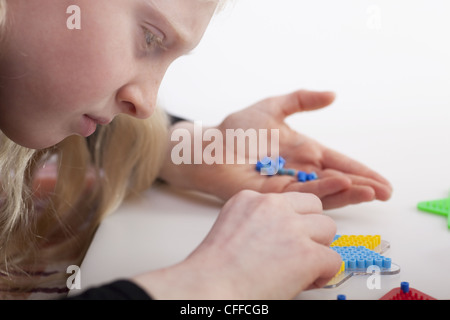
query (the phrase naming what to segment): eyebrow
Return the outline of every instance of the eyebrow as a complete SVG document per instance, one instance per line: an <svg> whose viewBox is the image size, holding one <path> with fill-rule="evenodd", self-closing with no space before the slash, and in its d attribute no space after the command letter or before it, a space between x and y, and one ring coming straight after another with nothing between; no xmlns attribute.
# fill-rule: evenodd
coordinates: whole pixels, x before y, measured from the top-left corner
<svg viewBox="0 0 450 320"><path fill-rule="evenodd" d="M156 14L158 20L162 21L163 24L170 29L171 33L175 36L176 43L181 43L181 47L188 47L189 41L188 42L189 36L185 31L184 33L178 25L165 14L163 12L152 0L144 0L146 6L150 7L152 11ZM189 53L193 49L189 48L189 50L185 50L185 54Z"/></svg>

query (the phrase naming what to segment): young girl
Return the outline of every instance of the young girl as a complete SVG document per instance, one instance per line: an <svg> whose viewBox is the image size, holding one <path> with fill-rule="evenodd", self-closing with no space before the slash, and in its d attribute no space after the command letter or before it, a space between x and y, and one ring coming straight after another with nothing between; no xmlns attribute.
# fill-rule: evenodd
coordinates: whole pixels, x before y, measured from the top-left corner
<svg viewBox="0 0 450 320"><path fill-rule="evenodd" d="M150 297L158 299L227 298L240 299L291 298L306 288L323 286L339 270L340 258L328 247L335 233L334 222L320 213L323 207L328 208L377 199L388 200L391 190L386 180L371 170L289 129L283 122L285 117L295 112L320 108L332 103L333 94L302 91L265 100L227 118L216 128L278 128L287 135L279 150L300 168L314 168L321 178L305 186L285 176L267 179L256 174L249 166L207 165L176 166L170 160L169 117L155 105L157 92L165 71L176 58L189 52L198 44L219 2L215 0L85 0L71 1L49 0L0 0L0 242L0 292L4 299L56 298L68 292L66 283L68 266L80 264L92 237L102 219L128 198L150 187L157 177L179 187L190 188L216 195L227 201L209 235L191 255L177 265L139 275L131 279L92 290L90 294L122 290L124 297ZM80 29L68 28L68 9L73 3L80 9ZM243 173L249 177L239 184L228 177ZM181 121L171 127L192 129L192 123Z"/></svg>

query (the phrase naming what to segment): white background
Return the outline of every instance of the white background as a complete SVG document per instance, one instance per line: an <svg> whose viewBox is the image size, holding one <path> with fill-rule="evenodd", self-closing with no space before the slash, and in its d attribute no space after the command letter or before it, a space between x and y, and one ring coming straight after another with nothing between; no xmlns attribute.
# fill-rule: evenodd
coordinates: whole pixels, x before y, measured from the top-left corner
<svg viewBox="0 0 450 320"><path fill-rule="evenodd" d="M214 18L199 47L190 55L179 59L170 68L160 91L160 101L167 109L192 119L217 122L232 111L242 108L264 97L284 93L301 88L316 90L331 90L337 92L338 98L332 108L309 117L301 123L312 121L324 133L329 125L343 126L348 122L401 126L412 124L421 124L427 126L438 118L448 115L450 92L450 3L444 0L422 1L412 0L377 1L355 0L334 1L328 0L309 1L293 0L227 0L232 3L221 13Z"/></svg>
<svg viewBox="0 0 450 320"><path fill-rule="evenodd" d="M300 299L335 299L337 293L345 293L349 299L377 299L402 281L409 281L411 286L440 299L450 299L450 234L445 217L420 212L415 208L419 201L445 198L450 193L450 2L443 0L391 0L387 1L337 0L233 0L231 5L214 18L200 46L189 55L176 61L169 70L160 90L160 102L168 111L192 120L200 120L207 124L217 124L229 113L243 108L263 98L300 89L336 91L337 99L331 106L319 111L294 115L287 120L290 125L305 134L370 166L390 180L394 188L393 197L387 202L371 202L325 212L335 219L339 234L379 234L392 245L388 254L401 268L400 275L384 278L380 290L368 290L363 279L356 279L338 290L319 290L302 293ZM125 205L105 221L101 227L82 266L83 288L128 275L177 262L193 250L207 232L220 208L220 204L163 189L149 190L147 199L134 205Z"/></svg>

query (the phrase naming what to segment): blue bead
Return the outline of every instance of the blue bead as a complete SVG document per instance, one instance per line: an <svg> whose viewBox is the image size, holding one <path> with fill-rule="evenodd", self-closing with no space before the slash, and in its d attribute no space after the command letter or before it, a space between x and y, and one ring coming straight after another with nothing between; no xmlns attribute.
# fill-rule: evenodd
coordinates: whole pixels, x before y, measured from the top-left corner
<svg viewBox="0 0 450 320"><path fill-rule="evenodd" d="M401 282L401 289L403 293L408 293L409 291L409 283L407 282Z"/></svg>
<svg viewBox="0 0 450 320"><path fill-rule="evenodd" d="M265 166L270 166L272 162L272 159L271 158L266 156L267 157L264 157L261 161L261 163Z"/></svg>
<svg viewBox="0 0 450 320"><path fill-rule="evenodd" d="M346 296L342 294L340 294L337 296L337 300L346 300Z"/></svg>
<svg viewBox="0 0 450 320"><path fill-rule="evenodd" d="M279 158L278 156L278 162L279 168L284 168L284 166L286 162L284 158L280 156Z"/></svg>
<svg viewBox="0 0 450 320"><path fill-rule="evenodd" d="M355 269L356 267L356 259L354 258L350 258L348 261L348 268L351 269Z"/></svg>
<svg viewBox="0 0 450 320"><path fill-rule="evenodd" d="M383 260L383 267L388 269L391 268L391 260L390 258L384 257Z"/></svg>
<svg viewBox="0 0 450 320"><path fill-rule="evenodd" d="M373 259L368 257L367 259L366 257L365 267L367 268L372 265L374 264Z"/></svg>
<svg viewBox="0 0 450 320"><path fill-rule="evenodd" d="M298 181L303 182L307 181L306 180L306 174L307 176L306 172L300 171L298 171L297 178L298 176Z"/></svg>
<svg viewBox="0 0 450 320"><path fill-rule="evenodd" d="M256 169L257 171L261 171L262 168L267 168L271 166L272 161L269 157L265 157L262 160L258 161L257 160Z"/></svg>
<svg viewBox="0 0 450 320"><path fill-rule="evenodd" d="M256 169L257 171L261 171L261 168L264 166L259 160L256 165Z"/></svg>
<svg viewBox="0 0 450 320"><path fill-rule="evenodd" d="M382 258L378 258L378 257L374 259L375 265L381 268L383 265L383 260Z"/></svg>
<svg viewBox="0 0 450 320"><path fill-rule="evenodd" d="M263 159L257 162L256 166L256 170L261 172L264 169L263 173L266 175L270 175L271 176L276 174L278 170L276 163L269 157L264 157Z"/></svg>
<svg viewBox="0 0 450 320"><path fill-rule="evenodd" d="M357 268L365 268L365 259L361 258L358 258L356 262L357 262Z"/></svg>
<svg viewBox="0 0 450 320"><path fill-rule="evenodd" d="M349 261L348 257L346 257L341 260L343 260L345 265L345 269L348 269L349 265Z"/></svg>
<svg viewBox="0 0 450 320"><path fill-rule="evenodd" d="M271 166L271 167L264 168L267 170L265 172L266 174L271 176L276 174L276 168L275 168Z"/></svg>
<svg viewBox="0 0 450 320"><path fill-rule="evenodd" d="M294 176L295 176L295 170L293 169L287 169L287 175Z"/></svg>
<svg viewBox="0 0 450 320"><path fill-rule="evenodd" d="M314 172L307 174L307 179L308 181L315 180L318 178L316 173Z"/></svg>

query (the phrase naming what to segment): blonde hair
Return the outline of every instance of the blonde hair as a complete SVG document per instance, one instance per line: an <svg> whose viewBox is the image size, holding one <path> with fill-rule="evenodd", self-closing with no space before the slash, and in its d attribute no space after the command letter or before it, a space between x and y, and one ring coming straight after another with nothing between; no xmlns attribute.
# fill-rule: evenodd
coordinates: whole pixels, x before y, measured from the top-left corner
<svg viewBox="0 0 450 320"><path fill-rule="evenodd" d="M166 154L168 121L164 112L159 107L149 120L141 120L123 115L119 116L109 125L101 128L92 136L86 139L78 136L69 137L55 147L40 151L32 150L17 145L0 132L0 179L3 186L0 201L0 248L1 252L0 271L3 275L1 285L18 290L28 290L38 284L31 277L26 281L28 272L44 264L50 265L59 261L76 261L80 263L99 224L106 215L116 209L124 200L137 195L151 186L156 179ZM52 157L56 157L58 170L55 190L44 209L36 210L33 205L36 200L32 192L33 174ZM94 183L87 188L87 180L89 169L94 173ZM60 273L61 278L68 276Z"/></svg>
<svg viewBox="0 0 450 320"><path fill-rule="evenodd" d="M41 270L42 266L56 264L62 261L75 261L79 265L84 256L97 227L107 214L113 211L125 200L150 187L157 177L165 157L168 138L168 119L162 108L158 108L149 119L143 120L120 114L110 125L100 127L95 134L88 138L72 136L53 147L43 150L34 150L23 147L13 142L0 131L0 290L5 298L17 297L17 292L26 292L43 283L43 280L32 276L33 270ZM57 178L54 192L46 199L45 206L36 209L36 197L33 186L35 173L53 158L56 162ZM6 11L6 0L0 0L0 38L5 27ZM45 282L64 279L64 284L68 274L60 273L45 278ZM89 173L93 173L93 183L88 186L87 178Z"/></svg>

